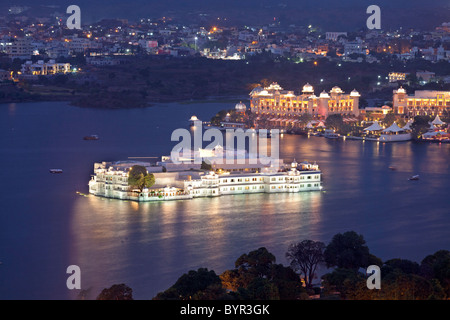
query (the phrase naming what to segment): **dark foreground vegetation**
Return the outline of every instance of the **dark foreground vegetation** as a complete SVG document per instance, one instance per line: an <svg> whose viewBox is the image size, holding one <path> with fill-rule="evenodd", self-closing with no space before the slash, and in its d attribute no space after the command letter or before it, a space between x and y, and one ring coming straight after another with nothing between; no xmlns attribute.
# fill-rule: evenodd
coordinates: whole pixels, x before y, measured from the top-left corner
<svg viewBox="0 0 450 320"><path fill-rule="evenodd" d="M370 300L444 300L450 298L450 250L440 250L425 257L420 263L400 258L383 261L370 252L362 235L352 231L334 235L328 246L319 241L305 240L292 244L287 248L286 257L291 265L285 266L276 263L276 257L264 247L241 255L236 261L234 267L219 274L206 268L190 271L182 275L171 287L155 296L152 300L298 300L321 299ZM103 290L98 296L98 300L132 300L132 289L123 283ZM381 269L381 290L368 290L366 268L370 265L378 265ZM318 266L326 266L328 272L321 277L321 281L316 283ZM80 298L84 297L82 290Z"/></svg>

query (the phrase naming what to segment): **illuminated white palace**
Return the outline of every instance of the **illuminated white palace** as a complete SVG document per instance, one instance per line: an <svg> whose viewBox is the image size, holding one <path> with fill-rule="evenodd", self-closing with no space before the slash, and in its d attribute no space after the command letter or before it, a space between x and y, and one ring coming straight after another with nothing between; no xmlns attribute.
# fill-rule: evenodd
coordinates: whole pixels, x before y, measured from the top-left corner
<svg viewBox="0 0 450 320"><path fill-rule="evenodd" d="M409 118L417 115L442 116L445 111L450 113L450 91L417 90L416 90L414 94L407 94L404 88L401 87L393 91L393 105L394 111L398 114L407 116Z"/></svg>
<svg viewBox="0 0 450 320"><path fill-rule="evenodd" d="M252 112L258 115L265 116L274 116L280 118L290 119L305 113L308 113L314 116L326 117L332 114L341 114L345 116L359 116L359 100L360 94L355 90L348 94L344 93L340 88L336 86L331 89L329 93L323 91L319 96L315 96L313 87L309 84L304 85L302 89L302 93L298 95L291 91L284 90L281 86L273 82L270 86L263 88L259 86L254 89L250 92L251 102L250 107Z"/></svg>
<svg viewBox="0 0 450 320"><path fill-rule="evenodd" d="M224 195L252 193L291 193L307 191L317 191L322 189L321 172L317 164L305 162L298 164L294 159L289 168L282 169L271 167L264 168L256 172L239 172L235 173L219 171L194 170L173 172L162 172L146 162L125 161L94 163L94 172L89 183L89 193L98 196L118 199L140 201L153 201L190 199L196 197L214 197ZM128 173L132 166L137 164L144 166L155 175L155 185L151 188L146 188L142 190L132 190L128 184Z"/></svg>
<svg viewBox="0 0 450 320"><path fill-rule="evenodd" d="M268 170L258 173L247 173L229 174L231 173L218 174L214 172L210 172L197 179L189 181L185 181L185 190L194 197L216 196L236 194L255 193L270 193L285 192L292 193L306 191L315 191L322 190L321 173L317 165L313 165L309 170L298 170L298 164L294 161L291 165L291 169L281 172L272 170Z"/></svg>

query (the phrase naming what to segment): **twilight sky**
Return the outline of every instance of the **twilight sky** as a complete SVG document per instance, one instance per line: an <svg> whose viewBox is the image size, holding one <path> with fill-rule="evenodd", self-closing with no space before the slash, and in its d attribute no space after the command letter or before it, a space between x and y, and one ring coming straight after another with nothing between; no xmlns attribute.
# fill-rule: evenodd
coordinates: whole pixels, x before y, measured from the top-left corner
<svg viewBox="0 0 450 320"><path fill-rule="evenodd" d="M364 27L368 15L365 11L369 5L375 4L381 7L382 28L387 28L409 27L427 29L432 29L443 22L450 21L450 1L446 0L349 0L345 1L329 0L188 0L2 0L0 6L0 16L5 15L10 5L23 5L32 6L36 12L43 10L57 10L62 13L68 5L73 4L80 6L84 22L97 21L104 18L116 18L135 19L147 17L171 16L189 23L198 21L199 13L207 14L205 20L210 20L221 18L221 23L254 24L268 24L275 18L286 24L305 25L312 24L320 27L328 31L348 31ZM43 8L52 5L60 8Z"/></svg>

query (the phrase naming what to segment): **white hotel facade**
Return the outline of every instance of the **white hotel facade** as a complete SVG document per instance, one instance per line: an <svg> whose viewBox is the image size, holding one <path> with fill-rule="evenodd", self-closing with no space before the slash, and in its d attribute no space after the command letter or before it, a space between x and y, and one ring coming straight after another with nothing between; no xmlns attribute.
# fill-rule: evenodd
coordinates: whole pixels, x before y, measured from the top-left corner
<svg viewBox="0 0 450 320"><path fill-rule="evenodd" d="M199 197L215 197L223 195L254 193L291 193L307 191L318 191L322 189L321 172L316 164L303 163L300 170L299 164L294 161L289 168L281 171L277 168L265 168L258 172L247 172L233 173L227 172L217 173L213 171L196 171L160 172L148 163L129 162L103 162L94 164L94 172L89 183L89 193L98 196L117 199L141 201L153 201L187 199ZM128 183L128 172L134 164L142 165L154 174L156 183L151 189L145 189L141 192L136 190L130 190Z"/></svg>
<svg viewBox="0 0 450 320"><path fill-rule="evenodd" d="M218 174L211 172L197 179L189 181L185 181L185 190L189 192L194 197L211 197L225 195L253 193L274 193L283 192L292 193L306 191L316 191L322 189L321 172L317 170L300 171L294 167L286 172L260 173L226 174Z"/></svg>

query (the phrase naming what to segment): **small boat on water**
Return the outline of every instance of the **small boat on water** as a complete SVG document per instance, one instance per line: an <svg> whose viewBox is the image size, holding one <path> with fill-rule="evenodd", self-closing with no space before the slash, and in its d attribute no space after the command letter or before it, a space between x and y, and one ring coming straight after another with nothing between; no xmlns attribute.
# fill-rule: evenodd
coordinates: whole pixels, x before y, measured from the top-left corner
<svg viewBox="0 0 450 320"><path fill-rule="evenodd" d="M330 129L326 129L324 133L324 137L327 138L331 139L335 139L339 138L339 134L335 133L335 131Z"/></svg>
<svg viewBox="0 0 450 320"><path fill-rule="evenodd" d="M50 169L50 173L54 174L61 173L64 171L61 169Z"/></svg>
<svg viewBox="0 0 450 320"><path fill-rule="evenodd" d="M88 135L90 136L86 136L82 139L87 140L97 140L99 139L98 135Z"/></svg>
<svg viewBox="0 0 450 320"><path fill-rule="evenodd" d="M397 170L398 169L394 166L390 166L389 169L393 171Z"/></svg>
<svg viewBox="0 0 450 320"><path fill-rule="evenodd" d="M415 175L413 176L412 176L408 179L411 180L419 180L419 175Z"/></svg>

